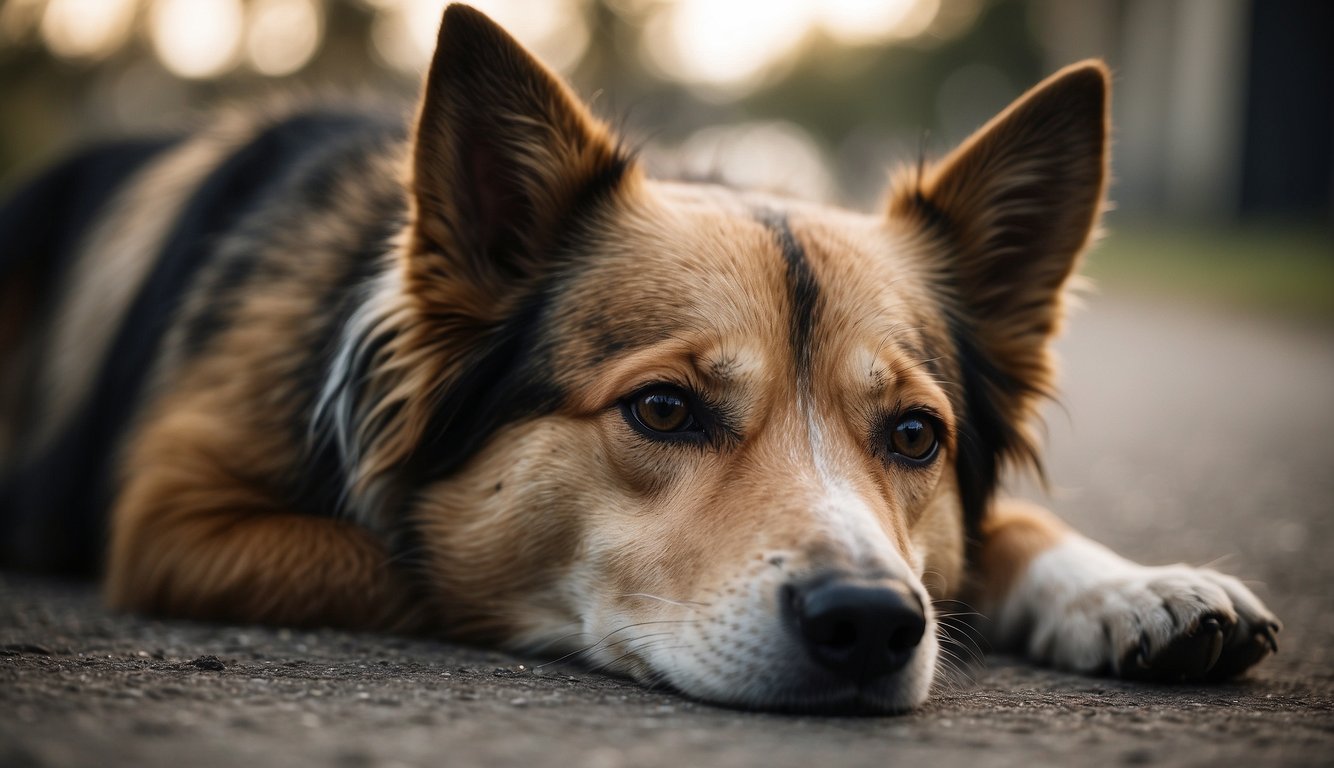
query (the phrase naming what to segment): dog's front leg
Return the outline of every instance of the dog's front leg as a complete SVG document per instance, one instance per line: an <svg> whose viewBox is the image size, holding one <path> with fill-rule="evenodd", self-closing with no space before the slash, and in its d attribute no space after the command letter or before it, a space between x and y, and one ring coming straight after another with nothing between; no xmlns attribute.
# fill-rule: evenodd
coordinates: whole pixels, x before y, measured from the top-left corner
<svg viewBox="0 0 1334 768"><path fill-rule="evenodd" d="M1275 635L1281 625L1256 596L1236 579L1208 569L1177 565L1154 567L1134 563L1075 532L1044 509L1016 501L999 501L984 524L979 564L982 611L988 618L993 644L1023 652L1035 660L1068 670L1153 680L1217 680L1239 674L1276 650Z"/></svg>
<svg viewBox="0 0 1334 768"><path fill-rule="evenodd" d="M127 477L113 510L105 590L109 604L118 609L195 619L372 629L412 629L420 609L411 599L414 593L392 567L384 547L365 529L349 521L299 514L289 509L255 477L255 439L231 430L229 421L183 407L168 413L144 429L129 456Z"/></svg>

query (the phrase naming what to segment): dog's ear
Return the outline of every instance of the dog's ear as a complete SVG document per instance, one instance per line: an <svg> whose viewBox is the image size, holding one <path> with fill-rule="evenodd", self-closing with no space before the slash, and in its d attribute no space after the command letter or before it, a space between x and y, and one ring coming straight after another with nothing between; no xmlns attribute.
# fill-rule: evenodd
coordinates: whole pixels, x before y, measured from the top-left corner
<svg viewBox="0 0 1334 768"><path fill-rule="evenodd" d="M375 529L397 508L391 501L400 478L436 471L463 456L498 423L504 408L541 399L523 388L548 383L528 381L522 362L537 342L533 330L546 283L559 272L571 236L616 201L632 193L641 174L604 125L596 120L563 82L485 15L465 6L451 4L444 13L434 56L425 82L407 158L409 217L400 253L405 263L350 322L346 363L327 388L320 411L348 469L350 505Z"/></svg>
<svg viewBox="0 0 1334 768"><path fill-rule="evenodd" d="M489 18L468 6L452 5L446 8L420 104L411 151L412 222L408 252L419 289L449 291L438 299L466 315L474 302L479 313L528 285L544 268L540 262L582 205L587 208L621 184L632 163L605 126L594 118L565 84Z"/></svg>
<svg viewBox="0 0 1334 768"><path fill-rule="evenodd" d="M1047 345L1061 323L1063 289L1094 230L1104 204L1107 167L1109 76L1103 63L1091 61L1067 67L1031 90L977 132L939 164L900 180L890 195L890 216L907 220L934 237L930 268L948 306L969 404L967 410L980 439L998 454L1036 461L1036 446L1029 429L1039 399L1053 388L1053 363Z"/></svg>

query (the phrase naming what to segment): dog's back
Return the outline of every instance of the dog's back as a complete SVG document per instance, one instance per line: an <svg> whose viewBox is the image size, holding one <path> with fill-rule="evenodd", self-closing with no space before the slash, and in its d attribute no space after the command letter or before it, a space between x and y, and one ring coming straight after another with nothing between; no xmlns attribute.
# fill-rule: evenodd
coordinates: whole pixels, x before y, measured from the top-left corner
<svg viewBox="0 0 1334 768"><path fill-rule="evenodd" d="M150 399L144 392L224 325L241 287L263 272L262 261L282 257L261 242L245 243L282 232L284 220L323 206L338 174L351 172L349 156L384 152L397 141L401 127L352 109L299 112L273 117L228 115L194 134L100 144L79 152L18 190L0 211L0 423L0 563L46 570L89 572L97 567L104 544L104 520L117 451L138 410ZM309 256L316 263L338 256L329 252Z"/></svg>

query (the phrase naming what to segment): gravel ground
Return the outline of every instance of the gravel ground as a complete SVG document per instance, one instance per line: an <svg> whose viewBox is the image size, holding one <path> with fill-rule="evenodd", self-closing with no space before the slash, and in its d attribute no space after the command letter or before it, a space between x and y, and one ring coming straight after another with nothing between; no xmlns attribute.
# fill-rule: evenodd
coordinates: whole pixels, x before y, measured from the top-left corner
<svg viewBox="0 0 1334 768"><path fill-rule="evenodd" d="M153 621L109 614L99 606L92 586L0 575L0 766L333 766L341 768L442 765L683 766L883 766L905 761L941 766L1122 765L1329 765L1334 762L1334 559L1326 554L1334 540L1334 333L1120 298L1098 297L1073 322L1065 344L1067 397L1048 419L1053 507L1097 538L1144 561L1208 563L1249 580L1285 622L1278 655L1237 683L1207 687L1138 685L1052 673L999 657L944 685L923 710L895 718L834 718L757 714L716 708L579 669L411 638Z"/></svg>

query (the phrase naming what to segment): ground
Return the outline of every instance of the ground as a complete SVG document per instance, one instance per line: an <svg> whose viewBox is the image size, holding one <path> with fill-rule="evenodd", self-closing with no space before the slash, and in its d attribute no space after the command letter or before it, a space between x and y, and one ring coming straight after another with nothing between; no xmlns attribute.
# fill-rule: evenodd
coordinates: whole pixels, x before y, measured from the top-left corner
<svg viewBox="0 0 1334 768"><path fill-rule="evenodd" d="M1205 687L1140 685L1054 673L999 656L944 684L921 711L900 717L835 718L757 714L716 708L586 671L419 639L145 620L106 613L89 584L65 584L13 574L0 575L0 766L335 766L341 768L456 765L683 766L887 766L907 762L948 766L1115 765L1329 765L1334 758L1334 559L1327 554L1334 537L1334 335L1328 327L1300 326L1156 300L1094 295L1072 321L1064 342L1066 395L1048 418L1052 507L1095 537L1145 562L1210 563L1249 582L1285 622L1278 654L1238 682Z"/></svg>

